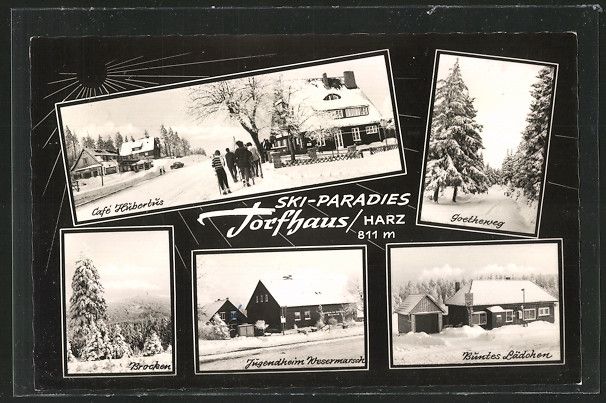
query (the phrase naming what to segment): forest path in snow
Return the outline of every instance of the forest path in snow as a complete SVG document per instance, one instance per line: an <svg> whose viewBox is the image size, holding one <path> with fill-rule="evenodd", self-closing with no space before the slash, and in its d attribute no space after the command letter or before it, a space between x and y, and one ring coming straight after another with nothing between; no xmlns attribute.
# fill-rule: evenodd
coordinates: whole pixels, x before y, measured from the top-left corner
<svg viewBox="0 0 606 403"><path fill-rule="evenodd" d="M421 221L458 225L488 230L500 230L533 234L534 226L526 221L521 213L522 207L516 201L505 195L505 188L499 185L494 185L489 188L487 193L475 195L471 195L460 193L456 202L451 202L452 188L450 188L439 198L439 202L435 203L426 197L423 201L421 216ZM462 218L477 216L477 220L504 222L499 229L495 224L490 225L478 224L470 222L454 221L453 217L457 214Z"/></svg>

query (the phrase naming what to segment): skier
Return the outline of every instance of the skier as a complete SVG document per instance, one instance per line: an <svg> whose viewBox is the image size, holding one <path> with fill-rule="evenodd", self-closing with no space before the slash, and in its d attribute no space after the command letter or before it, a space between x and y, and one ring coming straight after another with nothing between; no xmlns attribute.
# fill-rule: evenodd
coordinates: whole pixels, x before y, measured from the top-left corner
<svg viewBox="0 0 606 403"><path fill-rule="evenodd" d="M224 158L220 154L220 150L215 150L212 160L212 166L215 170L218 180L220 190L224 196L225 195L232 192L229 187L226 173L223 167L225 166L225 162Z"/></svg>
<svg viewBox="0 0 606 403"><path fill-rule="evenodd" d="M261 156L257 148L249 142L247 145L248 150L251 152L252 156L252 168L253 174L257 177L261 176L262 179L263 175L261 169Z"/></svg>
<svg viewBox="0 0 606 403"><path fill-rule="evenodd" d="M269 157L272 146L271 142L267 139L264 139L262 145L264 158L265 158L264 162L268 162L269 161Z"/></svg>
<svg viewBox="0 0 606 403"><path fill-rule="evenodd" d="M253 185L255 184L254 179L251 172L252 154L244 145L242 141L236 141L237 148L234 152L235 156L235 161L241 174L242 181L245 186L250 186L249 179L252 179Z"/></svg>
<svg viewBox="0 0 606 403"><path fill-rule="evenodd" d="M234 183L238 181L238 175L235 160L235 153L231 152L229 148L226 148L225 160L228 168L233 179Z"/></svg>

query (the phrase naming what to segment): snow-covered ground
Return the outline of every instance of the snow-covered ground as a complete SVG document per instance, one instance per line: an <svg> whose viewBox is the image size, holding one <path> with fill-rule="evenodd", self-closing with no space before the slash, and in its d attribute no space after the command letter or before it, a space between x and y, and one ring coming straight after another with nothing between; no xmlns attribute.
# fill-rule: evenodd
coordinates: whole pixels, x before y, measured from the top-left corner
<svg viewBox="0 0 606 403"><path fill-rule="evenodd" d="M181 159L186 164L182 169L171 170L166 166L166 174L143 181L133 186L89 203L76 207L76 213L79 221L103 218L176 206L272 191L287 190L294 187L316 185L328 182L351 179L371 175L393 172L402 170L399 151L395 149L359 159L345 160L275 169L271 163L262 164L264 178L255 178L255 186L244 188L241 182L234 184L228 172L228 180L233 193L226 196L220 194L215 173L208 160L189 160L185 157ZM160 198L163 203L135 210L115 212L116 205L123 203L153 203L156 198ZM157 169L160 160L155 160L153 169ZM99 210L108 207L102 217Z"/></svg>
<svg viewBox="0 0 606 403"><path fill-rule="evenodd" d="M203 372L214 371L239 371L299 369L340 368L364 368L366 359L364 337L361 335L348 337L313 341L305 343L292 344L281 346L254 349L245 351L234 352L222 355L216 355L212 358L202 357L199 364L199 370Z"/></svg>
<svg viewBox="0 0 606 403"><path fill-rule="evenodd" d="M94 361L81 361L77 360L68 363L68 374L88 374L111 373L150 373L161 372L165 373L173 371L172 366L172 353L168 352L164 352L153 356L148 356L126 357L119 359L109 359Z"/></svg>
<svg viewBox="0 0 606 403"><path fill-rule="evenodd" d="M420 217L421 221L448 224L490 230L498 230L533 234L535 229L535 223L530 218L536 215L536 205L530 206L524 203L520 203L505 195L505 188L497 184L488 189L487 193L474 195L470 195L459 192L456 203L452 201L452 188L448 188L440 197L438 204L429 199L429 194L425 194ZM483 220L491 223L476 223L475 220Z"/></svg>
<svg viewBox="0 0 606 403"><path fill-rule="evenodd" d="M291 344L333 339L347 337L364 334L364 326L362 322L358 322L345 329L336 326L329 330L323 331L310 332L306 334L289 331L287 334L276 333L271 336L247 337L237 337L226 340L209 340L199 339L198 350L201 359L207 358L213 355L243 350L272 347Z"/></svg>
<svg viewBox="0 0 606 403"><path fill-rule="evenodd" d="M394 365L466 364L482 365L489 363L499 363L504 364L528 361L560 361L560 345L559 324L542 321L535 321L524 327L520 325L510 325L491 330L485 330L478 326L464 326L457 328L446 328L439 334L416 333L392 334L393 361ZM517 357L513 355L516 351L520 353L533 354L525 357Z"/></svg>

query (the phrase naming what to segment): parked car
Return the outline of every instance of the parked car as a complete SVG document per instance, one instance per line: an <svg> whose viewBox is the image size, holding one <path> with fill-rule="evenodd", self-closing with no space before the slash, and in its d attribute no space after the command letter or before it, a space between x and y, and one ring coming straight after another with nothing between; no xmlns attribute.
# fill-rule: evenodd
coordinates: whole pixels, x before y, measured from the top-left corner
<svg viewBox="0 0 606 403"><path fill-rule="evenodd" d="M179 161L175 161L170 167L172 169L178 169L183 167L184 165L184 163Z"/></svg>

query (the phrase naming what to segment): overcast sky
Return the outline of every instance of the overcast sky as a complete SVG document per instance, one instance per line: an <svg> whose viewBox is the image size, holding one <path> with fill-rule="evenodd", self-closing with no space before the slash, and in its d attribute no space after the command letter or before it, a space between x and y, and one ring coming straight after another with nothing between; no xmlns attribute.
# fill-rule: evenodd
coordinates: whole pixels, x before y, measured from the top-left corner
<svg viewBox="0 0 606 403"><path fill-rule="evenodd" d="M515 151L521 139L521 135L526 125L526 117L532 100L530 93L531 85L537 81L536 77L542 66L527 63L479 58L471 56L440 54L438 68L438 79L445 79L455 62L458 58L463 79L467 86L471 97L475 98L474 105L477 111L477 122L483 126L482 136L485 149L483 153L485 162L492 166L499 169L508 150Z"/></svg>
<svg viewBox="0 0 606 403"><path fill-rule="evenodd" d="M193 147L202 147L209 151L233 146L232 136L247 142L251 138L238 124L228 119L226 115L217 115L202 122L197 121L187 113L189 102L188 87L166 90L68 106L61 108L63 125L68 127L80 137L90 134L95 140L98 134L112 136L118 131L123 135L132 136L136 139L142 137L146 128L152 136L158 136L161 123L176 130L180 136L188 139ZM264 77L282 75L285 79L298 78L320 78L325 71L330 76L342 76L345 69L354 71L357 84L380 111L386 119L393 118L388 76L383 55L284 71L279 73L265 74ZM260 138L267 137L269 128L265 127Z"/></svg>
<svg viewBox="0 0 606 403"><path fill-rule="evenodd" d="M362 284L363 264L363 255L360 249L354 250L326 250L237 253L239 252L215 254L197 255L196 262L198 279L197 284L197 296L199 305L229 297L230 301L237 306L241 304L245 308L259 280L266 279L280 279L286 275L292 275L294 280L305 282L321 278L323 283L330 284L346 284L351 281Z"/></svg>
<svg viewBox="0 0 606 403"><path fill-rule="evenodd" d="M528 244L497 244L491 245L463 244L456 246L432 246L391 248L391 264L392 286L396 287L400 284L409 281L426 280L442 278L451 279L472 279L481 274L505 274L520 275L533 273L552 274L558 274L558 249L556 243L532 243Z"/></svg>
<svg viewBox="0 0 606 403"><path fill-rule="evenodd" d="M103 286L105 290L104 296L108 304L125 298L149 295L166 300L170 304L170 273L169 232L165 230L151 231L98 232L66 233L64 238L65 246L65 289L68 302L72 294L71 283L77 260L81 257L90 258L97 269Z"/></svg>

